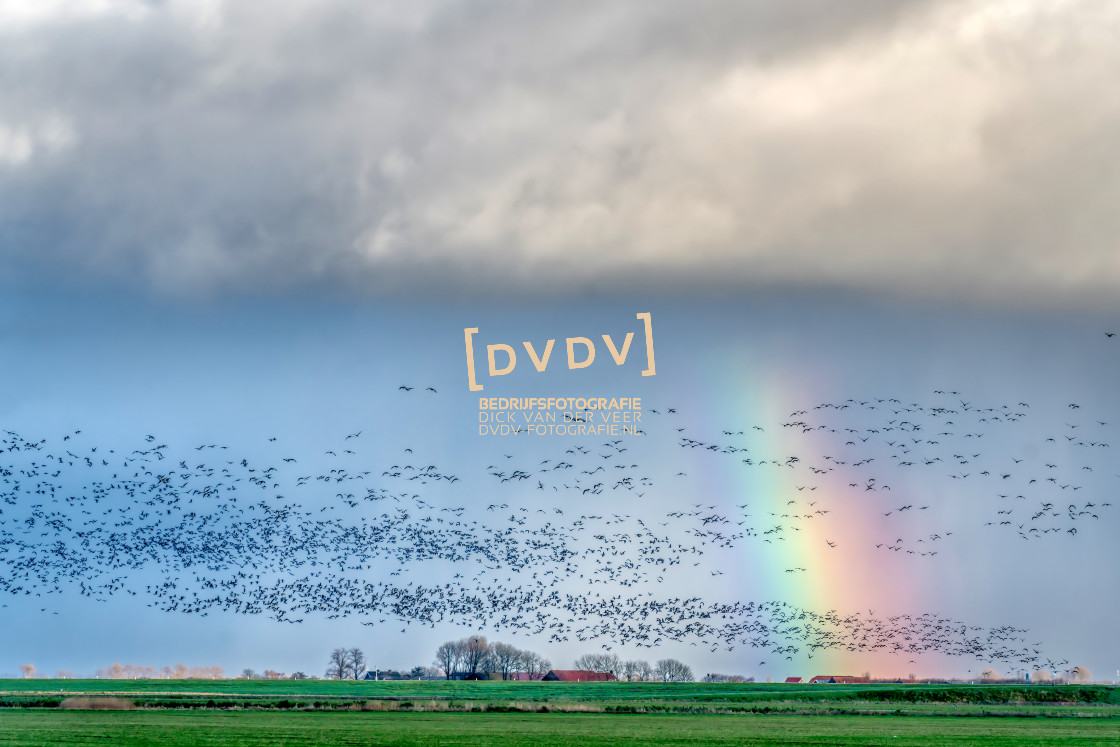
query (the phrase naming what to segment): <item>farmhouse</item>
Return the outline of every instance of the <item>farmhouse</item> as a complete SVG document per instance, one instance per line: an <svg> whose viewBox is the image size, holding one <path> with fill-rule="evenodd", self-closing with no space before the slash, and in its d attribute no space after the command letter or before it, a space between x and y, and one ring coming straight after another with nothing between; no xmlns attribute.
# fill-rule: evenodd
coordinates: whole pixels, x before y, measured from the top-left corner
<svg viewBox="0 0 1120 747"><path fill-rule="evenodd" d="M795 684L804 682L802 677L787 677L784 682L788 684Z"/></svg>
<svg viewBox="0 0 1120 747"><path fill-rule="evenodd" d="M454 672L446 679L455 680L477 681L481 680L498 681L506 680L511 681L539 681L543 679L543 675L539 673L511 672L504 675L500 672L495 672L484 671L475 673L459 672ZM445 679L442 674L434 679Z"/></svg>
<svg viewBox="0 0 1120 747"><path fill-rule="evenodd" d="M375 681L390 680L388 681L405 680L412 680L417 678L405 673L394 670L377 670L373 671L367 671L362 678L364 680Z"/></svg>
<svg viewBox="0 0 1120 747"><path fill-rule="evenodd" d="M608 672L606 673L596 672L589 670L550 670L542 679L546 681L583 682L597 682L616 681L617 679L613 673Z"/></svg>
<svg viewBox="0 0 1120 747"><path fill-rule="evenodd" d="M867 677L862 677L843 675L819 675L814 677L808 682L811 684L820 684L824 683L831 684L869 684L871 680Z"/></svg>

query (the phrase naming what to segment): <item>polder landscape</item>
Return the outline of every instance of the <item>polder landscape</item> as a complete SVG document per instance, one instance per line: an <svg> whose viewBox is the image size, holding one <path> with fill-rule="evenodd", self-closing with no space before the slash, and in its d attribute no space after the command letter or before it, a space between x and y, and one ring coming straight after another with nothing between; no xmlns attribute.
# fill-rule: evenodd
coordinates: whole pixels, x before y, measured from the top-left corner
<svg viewBox="0 0 1120 747"><path fill-rule="evenodd" d="M556 2L328 0L306 3L235 0L0 0L0 747L262 745L1114 745L1120 746L1120 303L1120 96L1120 2L1060 0L795 0Z"/></svg>
<svg viewBox="0 0 1120 747"><path fill-rule="evenodd" d="M521 744L698 744L989 745L1120 744L1120 688L1105 685L905 684L824 685L741 683L372 682L313 680L8 680L0 682L0 744L16 747L63 744L178 745Z"/></svg>

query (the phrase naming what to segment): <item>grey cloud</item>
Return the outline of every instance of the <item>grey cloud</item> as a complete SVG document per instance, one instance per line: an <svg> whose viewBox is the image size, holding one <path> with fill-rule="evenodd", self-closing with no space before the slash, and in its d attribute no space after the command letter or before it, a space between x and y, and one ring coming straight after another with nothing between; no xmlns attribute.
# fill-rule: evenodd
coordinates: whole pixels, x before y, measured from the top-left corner
<svg viewBox="0 0 1120 747"><path fill-rule="evenodd" d="M1108 238L1116 233L1117 97L1112 91L1118 13L1107 3L852 2L410 3L325 2L301 9L264 3L120 3L118 13L40 19L0 34L0 257L16 282L116 284L175 294L265 292L320 288L370 294L394 288L453 290L456 286L545 277L555 291L633 283L646 286L784 284L986 298L1108 301L1120 288L1120 264Z"/></svg>

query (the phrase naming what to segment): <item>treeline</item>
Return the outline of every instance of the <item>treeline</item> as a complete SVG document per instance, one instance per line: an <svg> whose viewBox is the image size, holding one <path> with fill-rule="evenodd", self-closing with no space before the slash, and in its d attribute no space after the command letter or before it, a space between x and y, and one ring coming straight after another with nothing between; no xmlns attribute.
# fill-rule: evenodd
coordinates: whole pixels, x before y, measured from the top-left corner
<svg viewBox="0 0 1120 747"><path fill-rule="evenodd" d="M331 652L325 675L327 679L361 679L366 673L366 658L361 649L356 647L349 648L336 648Z"/></svg>
<svg viewBox="0 0 1120 747"><path fill-rule="evenodd" d="M489 643L485 637L475 635L456 641L448 641L440 645L436 652L434 664L450 680L455 674L476 675L484 673L499 673L504 681L516 673L523 673L537 677L542 676L551 669L551 663L539 654L501 642Z"/></svg>
<svg viewBox="0 0 1120 747"><path fill-rule="evenodd" d="M658 660L654 665L644 660L624 660L616 654L586 654L576 659L573 665L574 669L613 673L619 680L638 681L689 682L696 681L691 667L678 660L670 658Z"/></svg>
<svg viewBox="0 0 1120 747"><path fill-rule="evenodd" d="M359 647L341 648L333 649L330 655L325 675L326 679L362 679L370 670L365 655ZM417 666L406 672L389 669L379 668L373 670L375 679L420 679L426 675L435 674L429 668ZM297 673L298 677L293 674L293 679L306 678L302 673Z"/></svg>
<svg viewBox="0 0 1120 747"><path fill-rule="evenodd" d="M221 679L225 677L223 667L217 666L187 667L183 664L178 664L173 667L167 666L158 669L150 666L143 666L115 663L108 667L99 669L95 672L97 677L103 679Z"/></svg>
<svg viewBox="0 0 1120 747"><path fill-rule="evenodd" d="M525 674L537 680L552 669L550 661L537 653L500 642L490 644L484 636L476 635L456 641L447 641L438 647L434 664L447 680L459 676L498 674L506 681L516 674ZM636 681L695 682L694 672L687 664L672 658L662 659L653 664L644 660L624 660L615 654L591 653L579 657L573 663L572 669L614 674L619 680ZM728 675L724 681L748 681Z"/></svg>
<svg viewBox="0 0 1120 747"><path fill-rule="evenodd" d="M707 683L753 683L755 680L753 676L750 677L742 675L731 675L716 673L708 673L701 681Z"/></svg>

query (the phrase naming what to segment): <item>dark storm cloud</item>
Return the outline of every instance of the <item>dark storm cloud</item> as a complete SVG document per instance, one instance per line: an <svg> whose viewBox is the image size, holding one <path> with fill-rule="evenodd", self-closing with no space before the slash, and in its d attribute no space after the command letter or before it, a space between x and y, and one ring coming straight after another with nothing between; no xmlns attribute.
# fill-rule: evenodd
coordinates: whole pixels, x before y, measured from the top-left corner
<svg viewBox="0 0 1120 747"><path fill-rule="evenodd" d="M548 288L560 291L627 283L807 285L979 297L1106 298L1120 288L1120 263L1114 250L1118 100L1111 83L1119 12L1107 3L830 2L396 3L325 2L297 9L265 3L106 2L10 4L0 13L0 252L9 277L21 282L125 285L172 294L270 292L312 288L372 293L403 285L415 289L548 277Z"/></svg>

